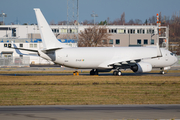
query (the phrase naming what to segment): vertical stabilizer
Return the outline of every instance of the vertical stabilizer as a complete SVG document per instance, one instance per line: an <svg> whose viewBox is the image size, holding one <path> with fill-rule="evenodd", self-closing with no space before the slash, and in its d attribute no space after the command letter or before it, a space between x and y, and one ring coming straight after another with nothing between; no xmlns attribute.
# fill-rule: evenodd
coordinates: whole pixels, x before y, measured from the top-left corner
<svg viewBox="0 0 180 120"><path fill-rule="evenodd" d="M69 46L59 42L55 36L46 20L43 15L40 9L38 8L34 8L38 24L41 36L41 37L43 44L43 48L46 49L53 49L60 48L69 47Z"/></svg>

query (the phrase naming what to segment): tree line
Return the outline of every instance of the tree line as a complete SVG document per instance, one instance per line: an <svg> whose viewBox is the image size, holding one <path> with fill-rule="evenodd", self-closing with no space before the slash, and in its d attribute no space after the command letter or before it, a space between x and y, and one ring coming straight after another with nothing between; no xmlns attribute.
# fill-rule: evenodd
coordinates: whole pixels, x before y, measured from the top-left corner
<svg viewBox="0 0 180 120"><path fill-rule="evenodd" d="M170 31L169 32L169 36L171 41L180 41L180 11L176 13L173 13L171 17L169 16L164 15L164 17L161 13L160 11L159 16L159 21L161 21L161 25L164 26L169 26ZM112 21L111 22L109 17L105 20L104 21L96 22L96 25L140 25L144 24L149 25L156 25L157 21L157 19L156 15L152 16L148 18L144 21L143 21L139 19L131 19L128 21L125 20L125 12L123 12L120 16L120 17ZM94 25L94 21L92 20L85 20L79 24L86 25ZM60 21L56 24L53 20L52 22L51 20L50 25L66 25L67 23L67 21ZM68 24L74 24L74 21L73 21Z"/></svg>

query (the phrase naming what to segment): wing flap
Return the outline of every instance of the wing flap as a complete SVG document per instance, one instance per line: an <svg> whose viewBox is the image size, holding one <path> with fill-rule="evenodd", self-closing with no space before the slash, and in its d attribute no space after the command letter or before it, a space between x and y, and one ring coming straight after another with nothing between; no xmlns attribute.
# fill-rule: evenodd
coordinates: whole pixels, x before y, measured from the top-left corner
<svg viewBox="0 0 180 120"><path fill-rule="evenodd" d="M113 66L118 66L123 65L127 64L125 65L134 64L141 61L141 59L125 59L121 60L117 59L117 60L106 61L99 65L98 67L103 68L113 68Z"/></svg>

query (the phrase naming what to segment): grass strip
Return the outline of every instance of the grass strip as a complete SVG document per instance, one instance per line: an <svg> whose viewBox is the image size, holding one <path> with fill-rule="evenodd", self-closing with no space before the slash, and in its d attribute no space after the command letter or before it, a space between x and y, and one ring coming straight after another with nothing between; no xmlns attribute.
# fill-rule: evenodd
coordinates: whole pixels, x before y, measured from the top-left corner
<svg viewBox="0 0 180 120"><path fill-rule="evenodd" d="M86 105L109 104L180 104L180 77L164 76L0 76L0 106L6 105L4 106L13 105Z"/></svg>

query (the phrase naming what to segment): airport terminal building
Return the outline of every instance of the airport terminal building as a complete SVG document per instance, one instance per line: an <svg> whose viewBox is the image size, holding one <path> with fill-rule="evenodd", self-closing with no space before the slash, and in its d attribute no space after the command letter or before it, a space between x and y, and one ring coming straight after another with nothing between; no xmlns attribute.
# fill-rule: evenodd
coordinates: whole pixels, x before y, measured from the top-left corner
<svg viewBox="0 0 180 120"><path fill-rule="evenodd" d="M36 53L24 51L19 51L26 54L29 54L29 56L21 55L17 54L16 50L8 48L8 46L10 47L13 41L17 47L18 47L34 49L43 49L43 47L39 29L37 25L1 25L0 27L0 66L13 65L17 66L21 64L25 65L34 64L53 64L52 62L45 60L42 58L35 56L30 56L35 54L37 54ZM152 46L156 45L157 41L159 43L161 47L165 47L168 48L169 34L169 27L167 26L161 26L161 27L154 25L106 25L107 31L110 35L110 39L105 41L110 45L108 46L119 47L124 47L131 46L129 47L140 46L138 47L145 46ZM78 40L76 39L62 39L68 34L72 35L74 34L78 35L77 34L93 26L85 25L79 25L77 30L74 26L60 25L51 25L50 27L59 41L63 43L73 47L77 47L77 44ZM1 60L2 58L5 59L3 58L9 59L5 61Z"/></svg>

